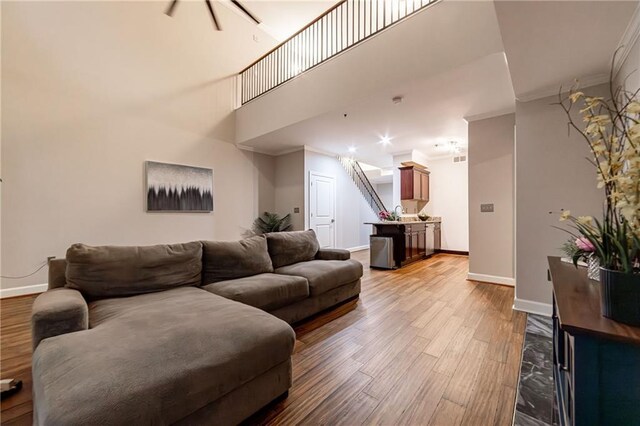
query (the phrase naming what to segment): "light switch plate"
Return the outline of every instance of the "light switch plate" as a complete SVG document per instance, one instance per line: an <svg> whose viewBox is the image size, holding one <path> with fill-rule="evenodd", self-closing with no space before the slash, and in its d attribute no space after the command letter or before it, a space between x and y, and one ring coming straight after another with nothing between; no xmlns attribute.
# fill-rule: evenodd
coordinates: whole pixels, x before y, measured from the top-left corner
<svg viewBox="0 0 640 426"><path fill-rule="evenodd" d="M494 212L494 204L492 203L490 204L481 204L481 208L480 211L483 212Z"/></svg>

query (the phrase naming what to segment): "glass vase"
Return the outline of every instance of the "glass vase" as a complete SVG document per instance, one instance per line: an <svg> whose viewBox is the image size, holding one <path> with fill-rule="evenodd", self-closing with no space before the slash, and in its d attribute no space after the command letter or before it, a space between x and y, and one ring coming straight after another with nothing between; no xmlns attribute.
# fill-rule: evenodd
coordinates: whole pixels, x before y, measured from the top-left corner
<svg viewBox="0 0 640 426"><path fill-rule="evenodd" d="M587 262L587 275L590 280L600 281L600 263L598 257L593 254L589 255Z"/></svg>

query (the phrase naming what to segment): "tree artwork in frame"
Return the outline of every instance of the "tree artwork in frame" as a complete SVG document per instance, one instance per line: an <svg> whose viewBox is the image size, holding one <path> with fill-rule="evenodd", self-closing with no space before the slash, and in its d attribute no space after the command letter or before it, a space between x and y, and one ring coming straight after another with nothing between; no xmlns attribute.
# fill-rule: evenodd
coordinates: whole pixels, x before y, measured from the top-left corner
<svg viewBox="0 0 640 426"><path fill-rule="evenodd" d="M213 212L213 169L149 161L145 162L147 205L147 212Z"/></svg>

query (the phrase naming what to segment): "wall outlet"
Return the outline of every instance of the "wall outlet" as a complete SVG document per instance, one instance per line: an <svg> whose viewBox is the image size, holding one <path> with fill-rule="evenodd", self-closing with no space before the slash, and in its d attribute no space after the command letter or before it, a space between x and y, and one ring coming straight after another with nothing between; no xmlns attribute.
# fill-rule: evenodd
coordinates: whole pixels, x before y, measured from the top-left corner
<svg viewBox="0 0 640 426"><path fill-rule="evenodd" d="M494 204L492 203L490 204L481 204L480 209L481 212L494 212Z"/></svg>
<svg viewBox="0 0 640 426"><path fill-rule="evenodd" d="M300 213L300 209L299 207L295 207L294 209L294 213Z"/></svg>

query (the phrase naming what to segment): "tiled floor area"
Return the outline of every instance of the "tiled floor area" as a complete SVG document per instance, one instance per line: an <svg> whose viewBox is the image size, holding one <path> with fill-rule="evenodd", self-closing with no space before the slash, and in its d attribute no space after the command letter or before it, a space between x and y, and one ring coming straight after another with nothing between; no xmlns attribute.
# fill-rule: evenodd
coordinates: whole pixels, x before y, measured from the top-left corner
<svg viewBox="0 0 640 426"><path fill-rule="evenodd" d="M514 421L514 426L548 426L557 424L554 403L555 399L554 394L552 350L552 318L529 314L527 321L524 342L516 409Z"/></svg>

